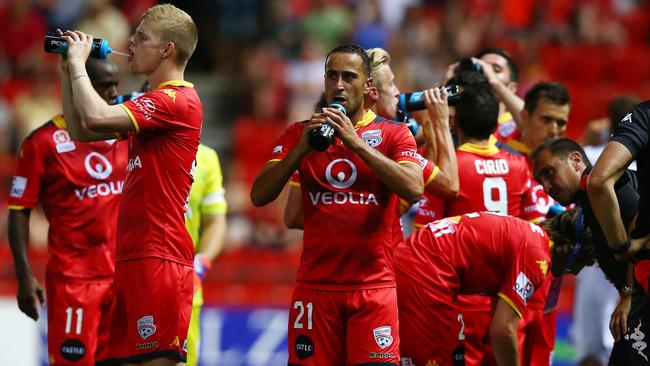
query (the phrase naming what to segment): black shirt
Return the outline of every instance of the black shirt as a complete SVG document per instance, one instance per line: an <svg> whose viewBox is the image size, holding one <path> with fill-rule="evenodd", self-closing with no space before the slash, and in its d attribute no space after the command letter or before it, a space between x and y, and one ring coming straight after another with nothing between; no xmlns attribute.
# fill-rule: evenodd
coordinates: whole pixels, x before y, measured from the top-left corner
<svg viewBox="0 0 650 366"><path fill-rule="evenodd" d="M585 225L590 228L597 260L600 267L610 281L619 289L626 283L626 272L628 263L617 261L609 248L606 238L594 214L586 192L586 183L588 175L591 170L589 167L583 174L579 191L576 203L582 207L584 217ZM638 182L636 173L628 169L617 181L614 187L616 196L619 206L620 214L624 225L628 227L630 223L638 211L639 197L637 190Z"/></svg>
<svg viewBox="0 0 650 366"><path fill-rule="evenodd" d="M615 141L621 143L631 152L633 160L637 160L637 167L639 200L638 215L635 229L631 233L630 238L636 238L643 237L650 232L650 160L649 139L650 107L650 100L639 104L633 108L632 112L625 116L616 128L610 141Z"/></svg>

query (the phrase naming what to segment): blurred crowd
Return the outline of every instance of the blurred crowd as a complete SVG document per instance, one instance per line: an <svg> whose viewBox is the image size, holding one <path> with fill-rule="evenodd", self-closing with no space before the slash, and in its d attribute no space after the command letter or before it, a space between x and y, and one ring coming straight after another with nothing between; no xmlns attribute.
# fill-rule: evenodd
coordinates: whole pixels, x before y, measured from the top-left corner
<svg viewBox="0 0 650 366"><path fill-rule="evenodd" d="M580 139L588 129L589 144L602 143L608 101L621 94L635 94L646 100L650 95L650 2L645 0L461 0L199 0L195 1L171 1L191 14L199 28L199 45L190 62L186 79L196 83L201 93L201 80L214 80L225 100L204 100L205 115L218 116L204 121L204 131L217 130L216 139L207 143L217 146L222 161L229 208L229 235L225 249L246 246L273 248L296 248L300 242L300 234L285 229L282 220L282 199L262 209L253 209L248 197L252 181L268 158L275 142L288 122L308 118L323 89L324 57L329 50L343 41L358 42L363 48L382 47L390 52L394 72L403 92L422 90L442 80L448 65L485 47L502 47L512 54L520 70L518 94L523 96L530 86L541 79L561 82L569 89L572 105L567 135ZM13 159L23 138L31 131L61 111L58 57L43 53L43 36L48 30L76 28L108 40L113 49L126 50L128 37L139 22L139 14L157 1L149 0L6 0L0 4L0 172L3 185L0 194L0 208L4 209L13 166ZM112 57L122 70L122 93L132 92L139 82L128 75L125 59ZM6 215L0 215L0 239L6 235ZM44 232L33 232L35 244L44 244Z"/></svg>

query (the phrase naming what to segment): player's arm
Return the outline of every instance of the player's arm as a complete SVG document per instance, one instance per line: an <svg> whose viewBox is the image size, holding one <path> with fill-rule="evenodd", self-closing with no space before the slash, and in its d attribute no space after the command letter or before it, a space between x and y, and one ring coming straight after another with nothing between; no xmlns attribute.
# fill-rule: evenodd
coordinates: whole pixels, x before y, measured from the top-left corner
<svg viewBox="0 0 650 366"><path fill-rule="evenodd" d="M499 99L505 106L507 111L509 111L518 128L521 129L523 121L521 117L521 113L524 107L525 103L514 91L509 88L499 80L491 65L480 59L474 58L472 59L480 64L484 75Z"/></svg>
<svg viewBox="0 0 650 366"><path fill-rule="evenodd" d="M491 321L489 330L490 338L493 348L494 355L497 365L504 366L519 365L520 361L518 350L517 333L517 328L519 320L519 315L513 306L503 299L499 297L497 301L495 310Z"/></svg>
<svg viewBox="0 0 650 366"><path fill-rule="evenodd" d="M290 181L288 185L287 196L283 215L285 226L290 229L304 229L304 223L302 213L302 197L300 185L296 182Z"/></svg>
<svg viewBox="0 0 650 366"><path fill-rule="evenodd" d="M419 164L410 162L402 164L397 162L386 156L362 140L358 135L349 119L344 113L337 109L329 108L324 108L322 113L318 113L313 116L322 123L330 123L340 137L345 146L355 152L374 172L385 185L392 191L407 201L413 203L419 200L423 196L424 187L422 175L422 171ZM413 149L415 149L415 144L413 139Z"/></svg>
<svg viewBox="0 0 650 366"><path fill-rule="evenodd" d="M37 321L39 317L38 303L43 304L45 300L43 290L31 271L31 267L28 260L27 251L29 236L29 221L31 209L10 209L8 221L9 229L9 242L13 258L15 274L18 284L17 298L19 309L28 316Z"/></svg>
<svg viewBox="0 0 650 366"><path fill-rule="evenodd" d="M127 112L120 105L110 106L97 94L92 85L85 67L85 62L90 52L93 37L79 31L66 31L62 37L68 42L67 65L72 92L72 99L75 107L88 130L98 133L123 133L136 131L136 127ZM81 124L76 125L81 128Z"/></svg>
<svg viewBox="0 0 650 366"><path fill-rule="evenodd" d="M298 144L281 160L272 160L266 163L262 170L255 179L252 186L250 197L253 204L257 207L263 206L273 201L279 196L290 177L297 169L303 158L312 151L307 141L309 135L315 128L320 128L322 120L315 120L313 116L303 129Z"/></svg>
<svg viewBox="0 0 650 366"><path fill-rule="evenodd" d="M614 186L617 180L624 174L627 167L632 160L632 155L626 147L617 141L609 141L590 174L587 183L587 192L595 215L606 237L610 249L619 247L625 243L628 237L622 220ZM644 238L632 240L630 249L621 255L616 255L617 260L624 260L638 252L649 238Z"/></svg>
<svg viewBox="0 0 650 366"><path fill-rule="evenodd" d="M447 100L446 89L443 88L440 94L440 88L425 90L425 103L432 127L433 133L424 133L428 145L436 147L436 164L440 170L429 184L425 188L428 192L446 199L454 199L458 196L459 188L459 182L458 167L455 150L452 137L450 132L449 117L449 110ZM427 140L432 137L436 137L434 141Z"/></svg>

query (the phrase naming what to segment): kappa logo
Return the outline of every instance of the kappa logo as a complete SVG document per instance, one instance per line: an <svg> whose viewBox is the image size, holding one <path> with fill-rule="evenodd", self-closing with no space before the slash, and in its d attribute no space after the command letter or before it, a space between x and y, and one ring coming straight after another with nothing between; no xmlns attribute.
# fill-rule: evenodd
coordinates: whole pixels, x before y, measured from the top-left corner
<svg viewBox="0 0 650 366"><path fill-rule="evenodd" d="M87 171L91 177L97 180L104 180L109 177L112 172L112 166L109 160L104 156L96 152L92 152L86 156L85 163L85 167Z"/></svg>
<svg viewBox="0 0 650 366"><path fill-rule="evenodd" d="M56 145L56 149L58 153L68 152L73 150L76 148L75 143L71 140L67 131L63 130L58 130L53 133L52 138Z"/></svg>
<svg viewBox="0 0 650 366"><path fill-rule="evenodd" d="M621 121L621 123L627 122L632 123L632 113L628 113Z"/></svg>
<svg viewBox="0 0 650 366"><path fill-rule="evenodd" d="M174 90L170 89L163 89L162 91L171 98L174 103L175 103L176 96L176 92Z"/></svg>
<svg viewBox="0 0 650 366"><path fill-rule="evenodd" d="M391 334L391 330L392 330L391 326L380 326L373 330L374 339L381 349L384 349L389 346L393 343L393 338Z"/></svg>
<svg viewBox="0 0 650 366"><path fill-rule="evenodd" d="M380 145L383 140L381 136L381 130L370 130L363 132L361 138L372 147L376 147L376 146Z"/></svg>
<svg viewBox="0 0 650 366"><path fill-rule="evenodd" d="M357 168L350 160L341 158L333 161L328 164L327 168L325 173L327 182L335 188L339 189L343 189L348 188L353 185L356 180L357 174ZM342 163L345 165L349 166L349 171L347 171L338 163ZM335 172L336 178L333 177L333 171Z"/></svg>
<svg viewBox="0 0 650 366"><path fill-rule="evenodd" d="M548 268L548 262L545 260L536 260L536 262L539 266L544 276L547 274Z"/></svg>
<svg viewBox="0 0 650 366"><path fill-rule="evenodd" d="M145 316L137 320L137 326L139 335L144 339L146 339L155 333L157 328L154 324L154 320L153 316Z"/></svg>
<svg viewBox="0 0 650 366"><path fill-rule="evenodd" d="M521 271L517 277L514 287L516 292L524 301L526 304L533 294L534 290L534 287L532 283L524 273Z"/></svg>

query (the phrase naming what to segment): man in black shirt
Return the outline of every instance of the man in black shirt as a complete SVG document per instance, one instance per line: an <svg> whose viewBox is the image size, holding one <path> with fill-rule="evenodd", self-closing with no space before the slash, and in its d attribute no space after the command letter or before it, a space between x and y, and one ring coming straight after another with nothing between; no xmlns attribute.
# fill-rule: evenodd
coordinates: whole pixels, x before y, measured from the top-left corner
<svg viewBox="0 0 650 366"><path fill-rule="evenodd" d="M617 262L609 248L607 240L593 212L586 190L586 183L592 167L582 147L570 139L562 138L548 141L535 150L532 155L535 179L543 185L545 192L565 206L574 203L582 208L585 225L592 230L594 247L599 265L607 277L616 287L621 295L621 299L611 318L610 329L616 341L609 364L647 364L647 354L637 343L641 329L646 333L650 328L646 328L645 320L648 312L645 289L637 283L637 291L633 291L634 284L631 267L628 262ZM633 224L638 212L639 195L637 191L637 178L635 172L627 170L623 172L613 186L614 195L619 208L619 216L626 228ZM637 329L639 322L643 322L643 327Z"/></svg>

